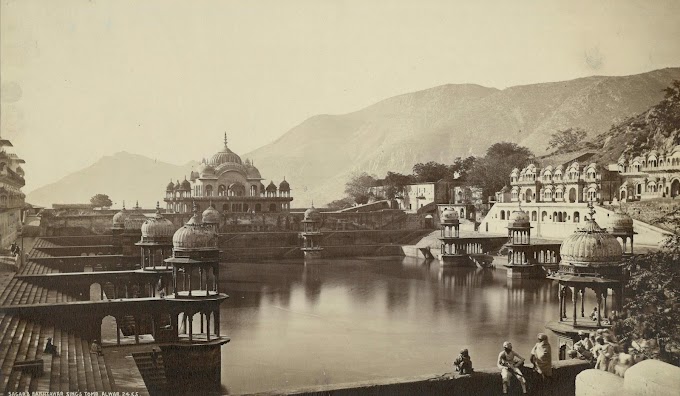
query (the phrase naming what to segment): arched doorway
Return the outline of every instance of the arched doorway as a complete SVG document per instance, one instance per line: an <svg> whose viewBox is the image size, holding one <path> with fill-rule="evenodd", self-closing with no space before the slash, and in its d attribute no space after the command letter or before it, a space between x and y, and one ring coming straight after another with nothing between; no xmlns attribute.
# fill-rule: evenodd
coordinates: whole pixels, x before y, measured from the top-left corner
<svg viewBox="0 0 680 396"><path fill-rule="evenodd" d="M572 203L576 202L576 193L577 193L575 188L571 188L569 191L569 202Z"/></svg>
<svg viewBox="0 0 680 396"><path fill-rule="evenodd" d="M626 198L626 190L621 190L620 195L620 200L625 200Z"/></svg>
<svg viewBox="0 0 680 396"><path fill-rule="evenodd" d="M527 203L532 202L533 193L531 189L527 189L525 195L525 199Z"/></svg>
<svg viewBox="0 0 680 396"><path fill-rule="evenodd" d="M674 197L680 194L680 180L676 179L672 181L670 189L670 193L671 197Z"/></svg>

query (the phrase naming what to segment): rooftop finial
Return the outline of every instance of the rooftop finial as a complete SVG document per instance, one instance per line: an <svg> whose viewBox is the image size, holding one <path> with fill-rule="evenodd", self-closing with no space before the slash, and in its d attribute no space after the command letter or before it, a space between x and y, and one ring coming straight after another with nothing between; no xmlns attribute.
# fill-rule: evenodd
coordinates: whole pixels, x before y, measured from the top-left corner
<svg viewBox="0 0 680 396"><path fill-rule="evenodd" d="M123 200L123 210L125 210L125 200Z"/></svg>
<svg viewBox="0 0 680 396"><path fill-rule="evenodd" d="M137 199L135 207L136 210L141 209L139 206L138 201Z"/></svg>
<svg viewBox="0 0 680 396"><path fill-rule="evenodd" d="M224 145L226 149L228 141L227 137L227 133L225 131L224 136Z"/></svg>
<svg viewBox="0 0 680 396"><path fill-rule="evenodd" d="M159 201L157 201L156 208L156 214L160 214L160 206Z"/></svg>
<svg viewBox="0 0 680 396"><path fill-rule="evenodd" d="M589 201L588 205L590 217L590 221L594 221L594 217L595 211L592 200L590 201Z"/></svg>
<svg viewBox="0 0 680 396"><path fill-rule="evenodd" d="M192 201L192 212L193 212L195 216L196 215L198 214L198 207L195 201Z"/></svg>
<svg viewBox="0 0 680 396"><path fill-rule="evenodd" d="M311 204L311 208L314 208L314 204L312 199Z"/></svg>

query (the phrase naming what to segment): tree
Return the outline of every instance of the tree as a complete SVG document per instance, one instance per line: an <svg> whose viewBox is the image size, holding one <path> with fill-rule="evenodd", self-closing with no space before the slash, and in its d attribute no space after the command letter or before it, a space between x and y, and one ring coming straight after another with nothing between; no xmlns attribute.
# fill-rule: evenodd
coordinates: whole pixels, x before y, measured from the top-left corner
<svg viewBox="0 0 680 396"><path fill-rule="evenodd" d="M353 200L348 197L340 199L336 200L335 200L329 203L328 203L327 207L330 209L337 210L345 209L353 206Z"/></svg>
<svg viewBox="0 0 680 396"><path fill-rule="evenodd" d="M418 182L436 182L443 179L449 180L453 180L454 176L447 165L431 161L427 163L418 163L413 166L413 174Z"/></svg>
<svg viewBox="0 0 680 396"><path fill-rule="evenodd" d="M527 148L514 143L504 142L500 142L495 144L488 148L485 157L481 158L475 160L467 176L466 185L480 187L483 191L483 197L494 196L496 192L503 188L507 183L513 168L521 168L527 165L534 157L532 152Z"/></svg>
<svg viewBox="0 0 680 396"><path fill-rule="evenodd" d="M97 207L101 208L108 207L112 206L113 204L111 200L108 195L104 194L96 194L90 199L90 203L91 203L93 207Z"/></svg>
<svg viewBox="0 0 680 396"><path fill-rule="evenodd" d="M360 173L356 173L351 176L349 181L345 184L345 193L358 204L364 204L368 202L369 197L368 195L370 187L374 186L376 181L375 177L370 175L365 172Z"/></svg>
<svg viewBox="0 0 680 396"><path fill-rule="evenodd" d="M614 320L613 327L628 343L642 339L647 340L656 340L659 349L652 351L653 357L676 365L680 364L680 292L680 235L671 235L665 242L661 250L632 257L626 264L630 274L626 289L627 296L623 314Z"/></svg>
<svg viewBox="0 0 680 396"><path fill-rule="evenodd" d="M392 199L399 193L403 193L404 187L415 182L415 177L411 175L405 175L398 173L388 171L386 176L383 180L383 185L385 188L386 198Z"/></svg>
<svg viewBox="0 0 680 396"><path fill-rule="evenodd" d="M559 130L552 134L548 142L548 149L557 149L558 151L569 152L577 150L587 135L586 131L580 128L570 128L563 130Z"/></svg>
<svg viewBox="0 0 680 396"><path fill-rule="evenodd" d="M449 173L452 175L458 175L459 179L466 180L467 175L474 165L476 159L474 156L470 156L464 159L459 157L455 159L454 164L449 167Z"/></svg>

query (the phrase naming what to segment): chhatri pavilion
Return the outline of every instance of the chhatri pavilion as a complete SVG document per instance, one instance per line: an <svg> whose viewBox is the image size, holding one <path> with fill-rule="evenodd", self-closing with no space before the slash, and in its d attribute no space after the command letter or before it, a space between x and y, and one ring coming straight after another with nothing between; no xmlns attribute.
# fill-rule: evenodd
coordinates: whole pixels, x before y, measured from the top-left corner
<svg viewBox="0 0 680 396"><path fill-rule="evenodd" d="M623 291L626 278L623 261L623 251L617 237L599 226L594 218L595 210L589 203L590 216L585 225L564 240L560 249L561 260L558 271L547 277L559 282L559 320L546 324L548 328L558 335L559 341L571 348L578 337L578 330L589 331L609 327L608 318L611 310L620 310L623 303ZM588 291L594 292L597 310L595 321L585 314L585 298Z"/></svg>
<svg viewBox="0 0 680 396"><path fill-rule="evenodd" d="M194 201L197 205L199 210L203 210L211 206L222 213L273 212L290 211L290 203L293 199L290 194L291 189L289 183L284 179L278 186L272 181L266 186L262 183L263 179L259 171L250 160L243 161L239 156L228 148L226 133L223 148L208 160L203 160L197 171L192 171L189 177L185 177L183 181L171 182L167 185L165 199L167 213L191 213Z"/></svg>

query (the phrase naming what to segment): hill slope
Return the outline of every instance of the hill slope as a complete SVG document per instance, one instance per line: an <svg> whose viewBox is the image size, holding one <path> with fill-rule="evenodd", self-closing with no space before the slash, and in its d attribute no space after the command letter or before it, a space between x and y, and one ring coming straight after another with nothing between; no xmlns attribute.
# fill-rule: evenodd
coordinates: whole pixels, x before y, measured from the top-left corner
<svg viewBox="0 0 680 396"><path fill-rule="evenodd" d="M293 188L294 206L308 206L312 198L321 204L341 197L346 179L355 171L365 171L382 177L387 170L409 173L414 163L432 161L451 163L455 157L473 154L482 155L488 146L499 141L515 142L530 148L538 155L544 154L548 137L557 130L572 127L582 127L591 139L608 130L611 126L648 109L663 99L663 90L675 79L680 79L680 68L668 68L638 75L618 77L593 76L569 81L518 86L501 90L473 85L446 85L390 98L353 113L341 115L321 115L309 118L274 142L244 156L254 159L263 176L284 174Z"/></svg>
<svg viewBox="0 0 680 396"><path fill-rule="evenodd" d="M180 166L162 162L158 162L144 156L125 152L120 152L110 156L105 156L92 165L79 171L73 173L55 182L39 188L27 194L26 200L30 203L48 207L54 203L88 203L90 197L98 193L108 194L116 206L120 207L124 199L128 207L133 206L135 201L139 200L139 205L147 208L154 207L157 200L162 200L167 183L171 180L175 180L178 175L188 174L192 167L198 164L190 163Z"/></svg>

